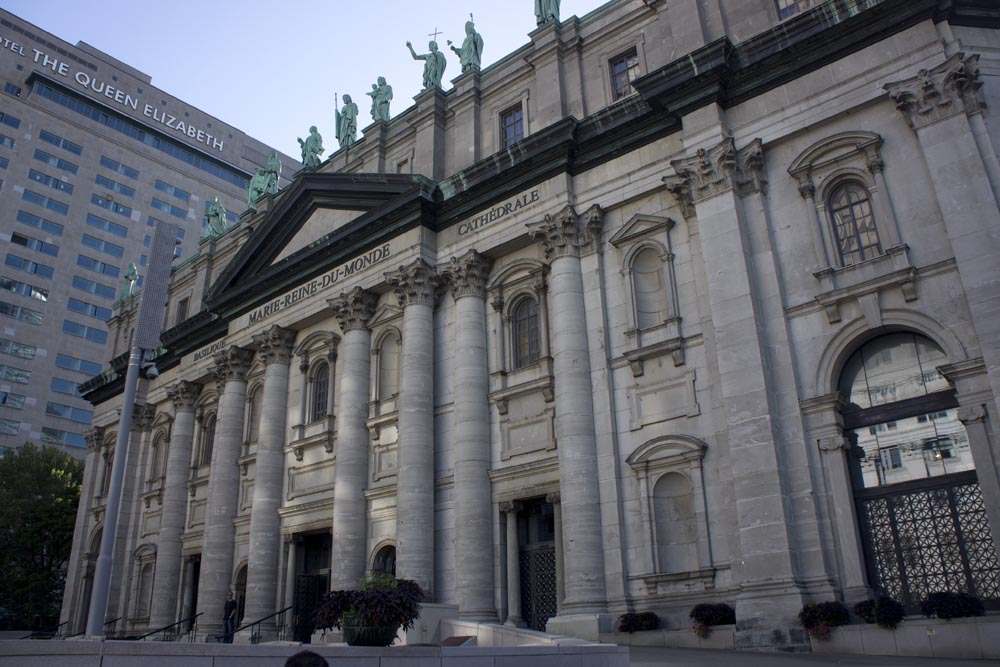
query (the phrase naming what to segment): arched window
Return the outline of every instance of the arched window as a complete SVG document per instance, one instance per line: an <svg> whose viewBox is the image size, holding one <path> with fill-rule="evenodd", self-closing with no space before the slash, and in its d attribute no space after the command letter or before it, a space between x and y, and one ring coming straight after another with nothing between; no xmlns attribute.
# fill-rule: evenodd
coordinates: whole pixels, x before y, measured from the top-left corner
<svg viewBox="0 0 1000 667"><path fill-rule="evenodd" d="M215 414L209 414L203 421L201 432L201 439L199 455L197 462L198 466L210 465L214 446L214 439L217 419Z"/></svg>
<svg viewBox="0 0 1000 667"><path fill-rule="evenodd" d="M636 253L631 266L631 276L636 320L635 324L637 329L642 330L663 324L666 318L667 306L667 297L663 279L663 264L658 253L652 248L646 248Z"/></svg>
<svg viewBox="0 0 1000 667"><path fill-rule="evenodd" d="M852 265L882 254L882 249L868 191L860 182L848 180L835 187L830 194L828 201L829 213L842 266Z"/></svg>
<svg viewBox="0 0 1000 667"><path fill-rule="evenodd" d="M136 599L134 613L134 619L149 619L153 580L153 571L154 567L153 562L145 561L140 561L136 592Z"/></svg>
<svg viewBox="0 0 1000 667"><path fill-rule="evenodd" d="M148 479L154 482L165 475L165 465L167 445L166 437L164 433L160 432L155 436L152 448L150 465Z"/></svg>
<svg viewBox="0 0 1000 667"><path fill-rule="evenodd" d="M373 574L383 574L395 577L396 567L396 548L391 545L387 545L378 550L373 561Z"/></svg>
<svg viewBox="0 0 1000 667"><path fill-rule="evenodd" d="M519 300L512 309L510 317L511 323L512 368L516 369L528 366L538 361L539 355L539 319L537 302L528 296Z"/></svg>
<svg viewBox="0 0 1000 667"><path fill-rule="evenodd" d="M388 400L395 396L398 391L400 344L399 338L394 331L390 331L381 340L379 349L378 368L378 400Z"/></svg>
<svg viewBox="0 0 1000 667"><path fill-rule="evenodd" d="M660 477L654 485L653 494L653 505L658 561L660 572L690 572L698 569L697 536L696 516L692 486L688 478L678 472L668 472Z"/></svg>
<svg viewBox="0 0 1000 667"><path fill-rule="evenodd" d="M248 401L246 442L253 444L257 442L259 437L259 432L260 418L262 406L262 387L258 386L252 390Z"/></svg>
<svg viewBox="0 0 1000 667"><path fill-rule="evenodd" d="M317 421L327 416L327 407L329 394L330 378L330 368L327 363L323 362L316 366L313 372L311 383L311 390L309 416L309 422Z"/></svg>

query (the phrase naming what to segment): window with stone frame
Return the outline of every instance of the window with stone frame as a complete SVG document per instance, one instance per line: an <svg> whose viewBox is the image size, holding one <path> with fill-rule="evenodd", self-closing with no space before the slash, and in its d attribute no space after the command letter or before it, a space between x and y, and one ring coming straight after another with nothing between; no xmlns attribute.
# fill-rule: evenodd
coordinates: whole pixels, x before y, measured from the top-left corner
<svg viewBox="0 0 1000 667"><path fill-rule="evenodd" d="M200 433L198 454L196 461L196 466L207 466L211 464L212 455L214 447L214 442L216 423L216 416L213 412L203 418Z"/></svg>
<svg viewBox="0 0 1000 667"><path fill-rule="evenodd" d="M379 339L378 354L378 376L377 396L380 401L390 400L398 394L399 382L400 339L395 329L390 329Z"/></svg>
<svg viewBox="0 0 1000 667"><path fill-rule="evenodd" d="M506 148L510 146L524 138L524 119L522 102L519 102L515 105L508 108L500 113L500 126L501 148Z"/></svg>
<svg viewBox="0 0 1000 667"><path fill-rule="evenodd" d="M309 385L309 422L318 421L326 417L328 412L328 402L330 387L330 366L325 362L321 362L314 367L311 375Z"/></svg>
<svg viewBox="0 0 1000 667"><path fill-rule="evenodd" d="M260 419L262 410L263 387L258 385L251 390L247 401L246 424L246 437L245 442L250 445L254 445L258 442L259 436Z"/></svg>
<svg viewBox="0 0 1000 667"><path fill-rule="evenodd" d="M519 299L510 310L512 369L514 370L534 364L538 361L540 355L539 312L537 301L531 297L525 296Z"/></svg>
<svg viewBox="0 0 1000 667"><path fill-rule="evenodd" d="M827 202L827 206L841 266L853 265L882 254L882 248L868 190L864 184L852 179L845 179L831 189Z"/></svg>
<svg viewBox="0 0 1000 667"><path fill-rule="evenodd" d="M664 266L659 252L651 247L645 247L633 256L630 268L635 318L635 329L643 330L662 325L667 317L668 296L664 278Z"/></svg>
<svg viewBox="0 0 1000 667"><path fill-rule="evenodd" d="M380 548L376 553L373 560L372 571L373 574L381 574L395 577L396 571L396 547L392 545L387 545Z"/></svg>
<svg viewBox="0 0 1000 667"><path fill-rule="evenodd" d="M161 477L165 476L165 467L167 451L167 441L166 434L161 431L155 435L150 455L148 480L147 485L153 487L158 486Z"/></svg>
<svg viewBox="0 0 1000 667"><path fill-rule="evenodd" d="M639 61L637 49L634 47L610 59L609 64L609 74L613 101L617 101L633 94L634 90L631 84L639 75Z"/></svg>

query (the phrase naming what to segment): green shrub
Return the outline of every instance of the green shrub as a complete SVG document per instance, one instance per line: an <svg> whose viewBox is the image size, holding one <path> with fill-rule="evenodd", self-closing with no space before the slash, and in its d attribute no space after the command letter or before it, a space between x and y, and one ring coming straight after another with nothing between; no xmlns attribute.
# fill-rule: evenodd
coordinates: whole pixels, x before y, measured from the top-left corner
<svg viewBox="0 0 1000 667"><path fill-rule="evenodd" d="M638 631L642 631L655 630L659 628L659 620L656 614L652 612L648 612L634 613L630 612L622 615L618 620L617 624L620 632L632 633Z"/></svg>
<svg viewBox="0 0 1000 667"><path fill-rule="evenodd" d="M424 594L419 585L411 580L399 579L386 575L376 575L363 581L358 589L332 591L324 596L314 617L318 628L342 627L345 618L364 627L385 627L409 629L420 615L420 604Z"/></svg>
<svg viewBox="0 0 1000 667"><path fill-rule="evenodd" d="M730 605L723 603L703 603L695 606L690 612L689 617L697 624L707 626L711 626L735 624L735 610Z"/></svg>
<svg viewBox="0 0 1000 667"><path fill-rule="evenodd" d="M974 596L965 593L945 592L936 592L928 595L921 603L921 610L924 616L930 617L935 616L941 619L949 620L955 618L980 616L984 615L985 611L983 606L979 599Z"/></svg>
<svg viewBox="0 0 1000 667"><path fill-rule="evenodd" d="M853 611L867 623L876 624L885 629L895 629L905 616L903 605L889 597L881 596L874 599L867 600L857 603Z"/></svg>
<svg viewBox="0 0 1000 667"><path fill-rule="evenodd" d="M831 630L834 627L848 624L850 619L849 611L839 600L819 603L809 602L802 609L799 614L799 620L801 625L811 637L821 640L829 639Z"/></svg>

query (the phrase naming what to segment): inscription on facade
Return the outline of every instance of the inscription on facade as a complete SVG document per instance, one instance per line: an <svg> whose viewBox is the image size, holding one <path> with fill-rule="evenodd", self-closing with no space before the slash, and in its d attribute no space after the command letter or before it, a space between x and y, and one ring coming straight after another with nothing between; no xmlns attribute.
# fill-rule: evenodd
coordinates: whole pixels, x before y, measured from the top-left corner
<svg viewBox="0 0 1000 667"><path fill-rule="evenodd" d="M501 203L486 211L459 225L458 230L459 235L465 235L489 224L540 200L540 189L534 189L523 193L512 199Z"/></svg>
<svg viewBox="0 0 1000 667"><path fill-rule="evenodd" d="M326 273L286 293L280 297L249 313L249 324L254 325L275 314L303 300L329 288L338 282L389 258L391 254L390 244L387 243L356 257Z"/></svg>
<svg viewBox="0 0 1000 667"><path fill-rule="evenodd" d="M224 349L226 344L225 339L217 341L206 347L200 349L193 354L193 362L197 362L207 357L212 357L215 353Z"/></svg>

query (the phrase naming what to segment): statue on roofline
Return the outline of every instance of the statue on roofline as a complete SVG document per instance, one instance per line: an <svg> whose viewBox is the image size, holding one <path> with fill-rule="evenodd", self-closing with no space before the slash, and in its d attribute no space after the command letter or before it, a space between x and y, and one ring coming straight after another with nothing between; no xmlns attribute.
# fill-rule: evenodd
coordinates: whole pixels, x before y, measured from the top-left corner
<svg viewBox="0 0 1000 667"><path fill-rule="evenodd" d="M336 131L335 137L338 141L340 148L348 148L356 141L358 108L349 94L345 94L344 99L344 104L341 110L335 109Z"/></svg>
<svg viewBox="0 0 1000 667"><path fill-rule="evenodd" d="M266 194L276 194L279 187L279 181L282 165L275 150L272 150L265 165L265 171L269 174L269 179Z"/></svg>
<svg viewBox="0 0 1000 667"><path fill-rule="evenodd" d="M388 123L390 119L390 102L393 98L393 92L391 86L387 84L384 77L379 76L377 80L377 84L372 84L372 91L365 93L372 97L371 114L374 122Z"/></svg>
<svg viewBox="0 0 1000 667"><path fill-rule="evenodd" d="M258 168L250 180L247 195L247 210L256 211L256 201L267 194L268 186L270 179L270 174L264 169Z"/></svg>
<svg viewBox="0 0 1000 667"><path fill-rule="evenodd" d="M552 22L558 23L560 19L559 17L560 7L560 0L535 0L535 6L536 24L540 26L547 23Z"/></svg>
<svg viewBox="0 0 1000 667"><path fill-rule="evenodd" d="M316 126L311 126L309 136L304 140L298 137L298 141L301 147L302 160L304 169L312 171L317 169L321 163L320 155L324 152L322 144L322 137L318 132Z"/></svg>
<svg viewBox="0 0 1000 667"><path fill-rule="evenodd" d="M136 293L136 285L138 278L137 268L134 262L130 262L126 272L123 277L120 288L118 298L119 303L127 300Z"/></svg>
<svg viewBox="0 0 1000 667"><path fill-rule="evenodd" d="M216 195L209 203L206 213L206 235L212 238L217 238L223 235L227 231L228 223L226 216L226 209Z"/></svg>
<svg viewBox="0 0 1000 667"><path fill-rule="evenodd" d="M422 92L436 88L441 88L441 82L446 66L446 59L443 53L438 50L438 44L433 40L429 42L429 52L425 54L417 54L413 48L411 42L407 41L406 45L409 49L414 60L425 60L423 74L423 87Z"/></svg>
<svg viewBox="0 0 1000 667"><path fill-rule="evenodd" d="M475 25L472 18L472 14L470 14L470 20L465 23L466 36L464 40L461 48L455 47L450 39L447 43L453 52L459 56L462 69L462 73L473 71L479 71L481 64L481 58L483 47L483 38L475 29Z"/></svg>

